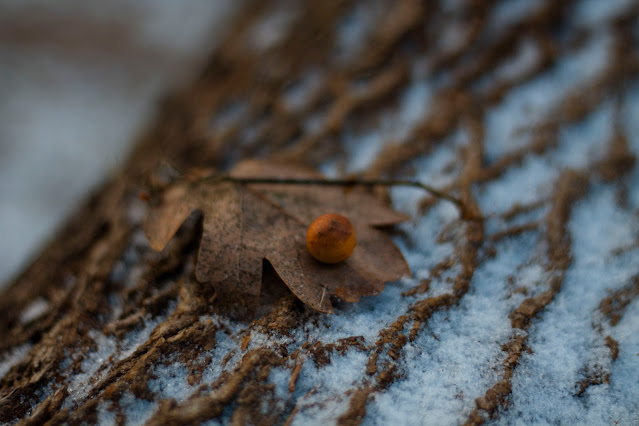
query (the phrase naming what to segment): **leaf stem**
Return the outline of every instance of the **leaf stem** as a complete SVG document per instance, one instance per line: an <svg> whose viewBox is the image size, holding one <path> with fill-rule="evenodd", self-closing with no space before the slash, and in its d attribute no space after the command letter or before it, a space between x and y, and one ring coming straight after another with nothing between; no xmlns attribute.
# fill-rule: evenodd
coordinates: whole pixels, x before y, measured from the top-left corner
<svg viewBox="0 0 639 426"><path fill-rule="evenodd" d="M363 179L320 179L298 178L281 178L259 177L237 177L225 175L219 177L220 180L230 182L249 184L279 184L302 185L344 186L405 186L419 188L438 198L444 199L455 204L464 214L467 210L462 200L447 193L439 190L431 186L418 181L408 180Z"/></svg>

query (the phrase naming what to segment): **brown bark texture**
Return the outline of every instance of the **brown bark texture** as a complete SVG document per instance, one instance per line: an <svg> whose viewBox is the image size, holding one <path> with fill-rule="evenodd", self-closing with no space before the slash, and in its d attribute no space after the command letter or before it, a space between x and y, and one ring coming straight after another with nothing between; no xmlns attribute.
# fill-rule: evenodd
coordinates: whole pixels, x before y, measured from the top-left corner
<svg viewBox="0 0 639 426"><path fill-rule="evenodd" d="M639 328L634 316L639 295L637 200L634 134L627 110L639 75L638 32L639 5L632 2L595 22L578 19L582 1L529 2L536 6L509 15L508 1L310 1L304 2L257 1L238 15L230 33L192 83L166 98L121 171L96 191L75 213L39 257L0 296L0 422L12 424L199 424L207 421L238 424L304 424L310 421L346 424L410 423L473 424L506 421L558 421L542 408L526 410L522 397L537 355L544 356L544 321L560 311L582 265L584 235L609 225L593 222L593 231L579 228L588 210L579 204L604 200L618 226L628 217L628 235L607 238L599 257L608 274L574 293L595 296L579 331L590 337L572 375L551 384L559 389L568 380L566 399L582 408L563 422L586 422L602 394L615 396L618 364L638 342L625 329ZM334 314L317 313L290 294L265 261L259 313L253 322L227 318L211 284L197 281L195 272L202 217L192 214L161 253L150 249L141 228L149 206L138 195L157 186L155 180L196 169L228 170L249 157L301 162L338 177L422 179L460 198L475 214L466 219L448 202L411 189L374 192L412 219L390 231L413 269L413 276L387 285L383 293L352 305L333 298ZM627 424L639 421L636 388L634 400L595 411L603 421ZM611 130L600 138L580 129L599 115ZM492 317L475 321L478 300L486 295ZM445 382L452 396L435 405L441 395L427 391ZM502 137L497 129L519 119L517 130ZM459 348L437 355L451 343L444 335L460 339ZM517 100L528 96L532 105L517 115ZM418 386L410 381L421 373L435 381ZM601 65L577 58L606 54ZM543 110L535 109L535 93L541 93ZM466 350L477 345L476 363ZM544 80L556 88L546 91Z"/></svg>

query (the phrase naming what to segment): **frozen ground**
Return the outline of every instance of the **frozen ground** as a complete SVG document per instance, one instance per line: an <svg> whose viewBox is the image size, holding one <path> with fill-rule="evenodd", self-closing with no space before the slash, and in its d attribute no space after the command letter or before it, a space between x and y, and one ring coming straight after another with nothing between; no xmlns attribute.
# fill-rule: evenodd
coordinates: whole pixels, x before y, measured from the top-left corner
<svg viewBox="0 0 639 426"><path fill-rule="evenodd" d="M0 155L0 263L0 288L29 261L79 201L107 175L116 171L135 136L147 122L158 97L190 76L208 53L239 3L230 0L134 1L121 0L102 2L29 0L25 1L0 0Z"/></svg>
<svg viewBox="0 0 639 426"><path fill-rule="evenodd" d="M396 333L405 336L394 359L388 344L378 346L377 341L405 313L408 317L422 301L453 293L454 280L462 268L456 249L468 243L457 210L447 202L436 202L421 215L419 205L423 195L417 191L397 188L390 193L394 207L413 216L396 238L414 274L388 286L382 294L353 304L341 304L334 315L322 315L280 333L215 316L199 317L200 324L216 324L215 347L199 355L204 362L201 382L208 385L238 369L246 353L262 347L300 356L268 371L267 383L272 386L275 402L264 401L264 410L294 410L291 424L332 424L351 408L352 394L373 384L375 376L367 371L371 352L380 347L379 370L387 362L395 366L397 375L385 388L369 393L362 424L453 425L465 422L485 396L508 375L508 400L485 419L493 424L639 424L639 302L636 296L625 305L615 307L620 316L616 323L603 311L602 300L636 284L639 274L639 166L611 183L592 171L606 159L615 136L625 134L628 152L639 157L639 82L633 81L617 98L595 103L591 111L559 125L554 142L507 164L499 175L474 185L472 193L485 217L486 240L467 292L448 308L435 309L424 325L409 319ZM560 54L557 62L506 91L483 115L483 153L486 169L530 147L536 134L525 129L555 122L561 100L600 83L615 55L613 21L635 2L583 0L575 3L567 25L584 36ZM375 163L389 145L402 143L425 117L436 112L435 94L448 84L447 77L424 72L430 58L423 58L426 65L413 67L393 110L383 111L370 128L344 127L342 135L347 172L361 171ZM90 336L96 344L82 361L82 373L72 377L65 407L81 404L94 375L102 378L113 365L104 359L125 359L175 307L174 303L162 314L146 320L144 326L128 333L119 346L97 331ZM455 163L473 144L473 127L462 122L442 143L412 161L414 177L444 187L459 179L462 165ZM168 354L165 362L154 365L149 388L159 398L173 398L181 404L197 391L199 384L191 384L186 366ZM590 176L583 197L571 205L562 241L552 241L549 218L564 170ZM486 90L533 70L542 52L540 41L524 39L516 50L472 90ZM378 16L374 8L356 8L340 28L338 59L356 56L374 25L363 21ZM545 2L501 1L491 19L489 31L506 31ZM161 405L126 393L118 400L131 424L144 424ZM288 108L301 108L305 97L323 83L323 71L313 68L286 95ZM513 324L512 315L526 301L550 293L555 293L527 324ZM335 345L351 337L359 344L329 351L329 363L318 363L309 347ZM570 260L564 269L552 264L550 243L568 243ZM231 125L249 109L239 102L232 111L222 111L213 121L215 126ZM260 25L256 48L269 49L284 37ZM0 373L6 373L30 348L22 345L0 359ZM100 422L113 424L116 414L103 404L98 409ZM286 13L266 17L264 21L284 25L295 18ZM45 307L37 300L22 313L27 319L38 315ZM315 132L323 115L311 114L304 131ZM453 34L439 49L452 49L465 34ZM229 424L233 412L229 408L210 424ZM424 279L431 280L423 293L406 294ZM333 162L322 164L323 169L338 174ZM136 250L149 250L136 234ZM559 291L550 283L559 276L562 282ZM522 351L512 351L513 343L525 345ZM456 2L445 2L454 15ZM517 356L515 369L507 370Z"/></svg>

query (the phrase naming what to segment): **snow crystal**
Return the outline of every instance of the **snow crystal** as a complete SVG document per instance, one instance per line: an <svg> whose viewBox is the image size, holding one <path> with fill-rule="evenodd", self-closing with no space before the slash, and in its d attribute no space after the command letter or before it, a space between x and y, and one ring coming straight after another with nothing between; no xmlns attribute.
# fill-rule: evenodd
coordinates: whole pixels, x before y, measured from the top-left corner
<svg viewBox="0 0 639 426"><path fill-rule="evenodd" d="M155 394L159 398L173 398L180 402L184 400L195 391L196 387L189 385L187 378L189 373L185 365L178 361L165 365L161 362L153 367L154 378L148 382L149 390Z"/></svg>

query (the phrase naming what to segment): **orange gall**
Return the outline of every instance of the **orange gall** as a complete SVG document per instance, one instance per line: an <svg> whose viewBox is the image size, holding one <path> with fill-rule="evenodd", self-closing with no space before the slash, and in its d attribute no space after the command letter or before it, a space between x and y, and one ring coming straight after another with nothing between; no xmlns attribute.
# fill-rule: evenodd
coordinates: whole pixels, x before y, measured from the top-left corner
<svg viewBox="0 0 639 426"><path fill-rule="evenodd" d="M307 247L311 255L319 261L328 264L334 264L346 260L352 253L356 244L356 237L354 228L347 218L338 214L331 213L318 216L307 229Z"/></svg>

